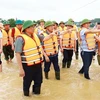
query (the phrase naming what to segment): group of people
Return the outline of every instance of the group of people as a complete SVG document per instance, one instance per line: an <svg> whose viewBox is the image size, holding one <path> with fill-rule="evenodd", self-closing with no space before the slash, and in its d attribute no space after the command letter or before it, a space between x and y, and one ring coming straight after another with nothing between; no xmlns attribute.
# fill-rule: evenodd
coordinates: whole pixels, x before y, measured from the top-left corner
<svg viewBox="0 0 100 100"><path fill-rule="evenodd" d="M34 22L30 20L25 21L24 23L20 20L16 20L16 27L12 28L10 28L10 23L6 20L2 25L0 22L0 54L3 51L7 63L11 62L14 56L14 51L15 51L18 64L19 68L19 73L22 78L23 76L23 92L25 96L29 96L30 91L29 93L30 86L32 81L34 81L34 84L32 88L32 92L35 94L40 94L41 90L41 85L43 81L42 72L42 63L44 63L44 74L46 79L49 79L49 74L51 63L52 63L54 68L55 74L55 78L60 81L60 69L58 61L58 55L59 51L62 52L63 56L62 64L62 68L70 68L72 60L73 55L74 51L77 60L79 55L78 49L78 45L80 44L81 54L83 65L79 72L80 74L84 74L84 77L89 80L90 79L89 74L89 68L91 64L94 55L96 51L97 48L98 50L98 56L97 56L99 64L100 64L100 23L96 23L98 24L94 28L90 28L90 25L91 21L87 19L84 19L81 23L80 28L77 28L77 27L72 19L70 19L66 22L61 21L59 24L55 21L47 21L45 22L42 18L39 22L39 26ZM2 62L0 59L0 71L2 71Z"/></svg>

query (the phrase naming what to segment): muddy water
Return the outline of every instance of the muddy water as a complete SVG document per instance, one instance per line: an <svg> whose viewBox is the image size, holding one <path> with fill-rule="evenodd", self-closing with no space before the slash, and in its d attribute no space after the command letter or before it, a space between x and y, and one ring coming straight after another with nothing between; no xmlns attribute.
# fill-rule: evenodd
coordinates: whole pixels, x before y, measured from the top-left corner
<svg viewBox="0 0 100 100"><path fill-rule="evenodd" d="M41 93L39 96L35 95L32 95L31 91L31 87L30 90L30 97L25 97L23 96L22 87L22 78L19 77L19 75L18 66L15 58L13 61L13 63L10 63L8 64L3 60L3 71L4 72L0 73L0 100L100 100L100 65L99 67L96 60L92 62L92 65L90 69L90 74L91 80L86 80L86 79L82 77L84 76L77 73L82 65L81 58L79 60L75 60L75 57L73 57L73 60L71 68L69 69L66 68L64 69L61 68L61 75L61 80L60 81L56 80L55 79L53 67L51 67L51 70L49 74L49 80L46 80L44 77L44 83L43 81ZM60 66L61 67L61 56L59 56L60 58L59 62Z"/></svg>

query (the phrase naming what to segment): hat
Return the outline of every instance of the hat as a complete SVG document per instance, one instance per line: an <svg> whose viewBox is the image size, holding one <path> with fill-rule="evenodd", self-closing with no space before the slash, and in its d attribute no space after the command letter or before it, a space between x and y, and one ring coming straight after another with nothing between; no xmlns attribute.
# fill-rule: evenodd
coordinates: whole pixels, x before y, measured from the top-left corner
<svg viewBox="0 0 100 100"><path fill-rule="evenodd" d="M15 24L18 25L18 24L22 25L23 23L23 21L21 20L16 20Z"/></svg>
<svg viewBox="0 0 100 100"><path fill-rule="evenodd" d="M39 22L45 22L44 19L40 19Z"/></svg>
<svg viewBox="0 0 100 100"><path fill-rule="evenodd" d="M30 20L28 20L24 22L22 27L22 31L23 31L27 28L31 26L36 25Z"/></svg>
<svg viewBox="0 0 100 100"><path fill-rule="evenodd" d="M60 21L59 25L62 24L66 24L62 21Z"/></svg>
<svg viewBox="0 0 100 100"><path fill-rule="evenodd" d="M82 26L82 25L87 23L91 23L91 21L87 19L86 19L82 20L82 21L80 25Z"/></svg>
<svg viewBox="0 0 100 100"><path fill-rule="evenodd" d="M73 22L71 21L69 21L64 24L67 26L73 26Z"/></svg>
<svg viewBox="0 0 100 100"><path fill-rule="evenodd" d="M0 28L4 29L2 28L4 28L2 23L0 23Z"/></svg>
<svg viewBox="0 0 100 100"><path fill-rule="evenodd" d="M10 25L9 21L5 21L4 20L3 25Z"/></svg>
<svg viewBox="0 0 100 100"><path fill-rule="evenodd" d="M67 20L73 22L75 21L71 18L69 19Z"/></svg>
<svg viewBox="0 0 100 100"><path fill-rule="evenodd" d="M44 26L46 29L48 26L52 26L54 23L51 21L47 21Z"/></svg>
<svg viewBox="0 0 100 100"><path fill-rule="evenodd" d="M53 23L58 25L59 24L55 21L52 21Z"/></svg>

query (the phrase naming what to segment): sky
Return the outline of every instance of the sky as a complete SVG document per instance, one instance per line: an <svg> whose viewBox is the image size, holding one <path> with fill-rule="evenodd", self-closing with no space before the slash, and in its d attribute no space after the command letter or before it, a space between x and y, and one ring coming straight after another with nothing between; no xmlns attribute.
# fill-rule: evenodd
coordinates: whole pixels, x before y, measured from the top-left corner
<svg viewBox="0 0 100 100"><path fill-rule="evenodd" d="M36 20L43 19L47 21L48 20L54 20L59 22L62 21L66 21L70 18L71 18L75 21L80 21L84 19L85 18L92 19L96 18L100 18L100 0L0 0L0 18L5 19L9 19L11 18L25 20Z"/></svg>

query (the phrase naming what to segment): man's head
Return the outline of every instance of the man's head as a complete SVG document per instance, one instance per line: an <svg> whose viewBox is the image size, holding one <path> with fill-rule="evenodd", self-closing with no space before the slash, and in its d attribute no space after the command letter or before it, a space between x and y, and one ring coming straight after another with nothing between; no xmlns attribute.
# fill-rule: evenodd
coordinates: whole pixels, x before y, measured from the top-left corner
<svg viewBox="0 0 100 100"><path fill-rule="evenodd" d="M47 21L45 24L45 28L48 32L52 33L54 28L53 27L54 23L51 21Z"/></svg>
<svg viewBox="0 0 100 100"><path fill-rule="evenodd" d="M4 21L3 24L5 30L9 30L10 29L10 25L9 21Z"/></svg>
<svg viewBox="0 0 100 100"><path fill-rule="evenodd" d="M35 23L34 23L30 20L28 20L24 22L22 27L22 31L29 34L33 34L34 32Z"/></svg>
<svg viewBox="0 0 100 100"><path fill-rule="evenodd" d="M57 29L58 27L58 23L55 21L53 21L54 25L53 24L54 29Z"/></svg>
<svg viewBox="0 0 100 100"><path fill-rule="evenodd" d="M82 20L81 25L81 27L89 28L90 26L91 21L87 19L83 19L85 20Z"/></svg>
<svg viewBox="0 0 100 100"><path fill-rule="evenodd" d="M65 24L62 20L59 24L60 27L61 25L62 29L65 25Z"/></svg>
<svg viewBox="0 0 100 100"><path fill-rule="evenodd" d="M21 20L16 20L15 25L16 23L16 26L20 31L22 28L23 21Z"/></svg>
<svg viewBox="0 0 100 100"><path fill-rule="evenodd" d="M70 29L73 28L73 24L74 26L73 22L69 21L65 23L65 26L68 28L66 29Z"/></svg>
<svg viewBox="0 0 100 100"><path fill-rule="evenodd" d="M39 22L40 26L44 26L45 22L44 19L43 19L39 20Z"/></svg>

